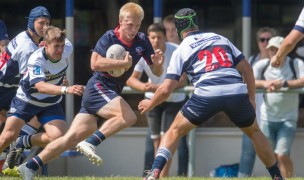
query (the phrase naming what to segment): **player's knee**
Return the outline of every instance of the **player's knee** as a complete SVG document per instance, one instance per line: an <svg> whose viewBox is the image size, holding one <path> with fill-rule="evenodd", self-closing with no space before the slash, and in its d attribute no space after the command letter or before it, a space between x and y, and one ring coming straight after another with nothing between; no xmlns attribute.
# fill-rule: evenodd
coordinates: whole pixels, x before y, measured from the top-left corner
<svg viewBox="0 0 304 180"><path fill-rule="evenodd" d="M136 117L135 113L130 113L130 115L126 117L126 123L128 127L134 125L137 121L137 115Z"/></svg>

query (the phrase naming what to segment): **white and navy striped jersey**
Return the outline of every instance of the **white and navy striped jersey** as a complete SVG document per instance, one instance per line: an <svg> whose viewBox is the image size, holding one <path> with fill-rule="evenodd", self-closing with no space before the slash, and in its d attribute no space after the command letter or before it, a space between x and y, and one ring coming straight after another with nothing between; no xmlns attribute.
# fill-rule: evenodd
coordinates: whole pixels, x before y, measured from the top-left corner
<svg viewBox="0 0 304 180"><path fill-rule="evenodd" d="M45 48L41 48L34 52L30 57L27 66L27 71L23 78L21 79L20 83L20 87L18 88L16 97L26 102L39 106L44 107L52 105L60 102L63 96L59 95L52 95L40 93L38 91L35 87L35 83L42 81L52 84L60 86L62 84L65 74L65 72L68 66L68 59L71 54L73 50L72 44L66 39L64 50L62 57L59 61L55 62L51 62L47 57L45 52Z"/></svg>
<svg viewBox="0 0 304 180"><path fill-rule="evenodd" d="M187 73L189 79L195 88L194 93L200 96L218 96L238 94L244 94L248 92L247 87L244 83L240 74L235 68L240 61L245 59L244 55L226 38L220 35L213 33L203 33L198 31L187 34L188 35L173 54L167 72L166 78L178 80L183 72Z"/></svg>
<svg viewBox="0 0 304 180"><path fill-rule="evenodd" d="M32 40L30 35L29 35L28 31L24 31L19 34L12 40L10 42L6 48L5 52L2 54L2 58L0 60L0 92L4 91L8 88L17 88L20 80L20 75L22 75L25 73L26 69L27 62L32 53L38 49L38 45Z"/></svg>

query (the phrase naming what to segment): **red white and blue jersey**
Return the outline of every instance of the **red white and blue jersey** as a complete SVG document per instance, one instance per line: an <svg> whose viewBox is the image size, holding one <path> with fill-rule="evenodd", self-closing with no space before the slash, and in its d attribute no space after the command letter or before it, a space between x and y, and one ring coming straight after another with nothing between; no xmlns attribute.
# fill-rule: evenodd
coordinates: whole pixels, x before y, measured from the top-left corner
<svg viewBox="0 0 304 180"><path fill-rule="evenodd" d="M20 75L21 76L25 73L28 60L32 53L38 49L38 45L32 40L30 35L29 35L28 31L24 31L19 34L12 40L10 42L6 48L6 50L4 51L0 60L0 92L4 92L9 90L13 88L17 88L19 84L20 79Z"/></svg>
<svg viewBox="0 0 304 180"><path fill-rule="evenodd" d="M297 20L295 25L293 29L297 30L303 33L304 33L304 8L303 8L298 18L298 20Z"/></svg>
<svg viewBox="0 0 304 180"><path fill-rule="evenodd" d="M63 96L59 95L52 95L40 93L38 91L35 87L35 84L42 81L52 84L61 86L65 75L65 72L69 64L68 59L71 54L73 50L72 44L66 39L64 51L60 60L56 62L53 62L49 60L45 52L45 47L40 48L31 55L28 61L27 67L27 71L23 78L20 81L20 87L18 88L16 97L24 101L37 106L44 107L52 105L60 102Z"/></svg>
<svg viewBox="0 0 304 180"><path fill-rule="evenodd" d="M144 33L138 32L134 39L132 44L125 44L124 42L119 36L118 32L119 26L114 30L110 30L105 33L98 41L95 47L94 51L104 57L106 57L106 53L108 48L112 45L114 44L118 44L122 45L125 49L127 51L128 51L132 58L132 65L122 76L118 77L113 77L109 74L106 72L94 72L94 76L99 79L100 78L104 79L104 78L117 85L118 91L117 93L120 93L125 83L131 75L133 71L135 66L141 58L142 57L144 58L147 63L147 64L152 65L151 55L155 53L152 46L148 38Z"/></svg>
<svg viewBox="0 0 304 180"><path fill-rule="evenodd" d="M189 79L195 88L194 93L199 96L220 96L238 94L244 94L248 92L247 87L244 83L240 74L235 68L240 61L245 60L244 55L226 38L220 35L213 33L204 33L197 31L198 32L189 33L187 37L182 42L178 48L174 52L168 68L166 78L171 79L178 80L183 72L187 73Z"/></svg>

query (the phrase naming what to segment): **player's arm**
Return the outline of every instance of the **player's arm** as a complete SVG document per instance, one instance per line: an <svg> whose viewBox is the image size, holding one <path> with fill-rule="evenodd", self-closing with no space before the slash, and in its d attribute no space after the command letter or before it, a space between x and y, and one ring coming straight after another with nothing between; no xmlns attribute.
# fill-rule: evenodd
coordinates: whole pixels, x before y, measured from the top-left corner
<svg viewBox="0 0 304 180"><path fill-rule="evenodd" d="M301 32L297 30L293 29L284 40L277 52L275 56L272 57L271 61L271 65L274 67L278 67L283 64L283 60L284 60L288 53L290 53L295 46L304 36L304 34Z"/></svg>
<svg viewBox="0 0 304 180"><path fill-rule="evenodd" d="M164 81L156 91L154 95L151 100L146 99L141 101L138 106L138 108L141 112L141 114L143 114L148 111L149 111L166 100L170 95L175 88L178 83L178 81L177 80L169 79L165 79Z"/></svg>
<svg viewBox="0 0 304 180"><path fill-rule="evenodd" d="M185 72L184 72L180 78L178 82L178 84L177 84L175 89L177 89L183 87L187 84L187 76Z"/></svg>
<svg viewBox="0 0 304 180"><path fill-rule="evenodd" d="M43 81L40 81L35 84L35 87L38 91L40 93L53 95L70 94L74 94L80 96L81 96L84 90L84 87L81 85L75 85L67 87L68 86L58 86L53 84L47 83Z"/></svg>
<svg viewBox="0 0 304 180"><path fill-rule="evenodd" d="M248 93L250 100L253 104L255 107L255 94L256 90L255 85L255 81L252 68L251 67L247 60L243 59L237 64L236 69L242 74L244 82L247 84Z"/></svg>
<svg viewBox="0 0 304 180"><path fill-rule="evenodd" d="M102 56L96 52L93 52L91 56L91 69L94 71L99 71L104 72L119 69L123 68L128 69L130 68L132 64L132 59L130 55L129 57L129 52L127 52L127 53L124 60L115 60L107 58Z"/></svg>

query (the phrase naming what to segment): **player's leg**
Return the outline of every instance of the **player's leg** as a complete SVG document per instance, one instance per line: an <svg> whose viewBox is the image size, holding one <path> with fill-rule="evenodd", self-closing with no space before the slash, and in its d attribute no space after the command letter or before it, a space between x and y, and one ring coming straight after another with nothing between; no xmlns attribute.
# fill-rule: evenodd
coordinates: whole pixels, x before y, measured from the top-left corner
<svg viewBox="0 0 304 180"><path fill-rule="evenodd" d="M78 113L74 119L69 129L65 135L56 139L47 145L44 150L32 159L25 163L19 166L18 169L20 173L23 178L28 177L33 178L36 171L44 164L45 164L59 156L62 153L67 150L76 146L76 144L83 140L94 132L97 128L96 117L93 115L82 113Z"/></svg>
<svg viewBox="0 0 304 180"><path fill-rule="evenodd" d="M255 110L250 101L248 95L244 95L240 94L242 95L237 95L225 97L222 98L222 101L225 105L223 110L238 127L250 138L257 154L266 167L273 179L277 177L283 179L277 164L274 154L270 145L267 139L262 132L259 127L255 118Z"/></svg>
<svg viewBox="0 0 304 180"><path fill-rule="evenodd" d="M146 180L153 178L158 178L165 165L170 158L171 158L175 151L179 140L182 136L186 135L189 131L197 126L193 124L189 121L179 112L176 117L174 121L167 132L164 135L161 141L161 143L156 156L151 170L148 174L145 179Z"/></svg>
<svg viewBox="0 0 304 180"><path fill-rule="evenodd" d="M129 127L136 123L137 117L128 104L121 96L115 94L109 96L116 96L109 101L100 101L99 110L95 114L105 119L105 121L101 127L92 135L84 141L80 142L76 147L78 151L82 152L85 155L89 157L89 160L98 165L101 159L95 152L96 147L107 138L115 134L124 128Z"/></svg>

